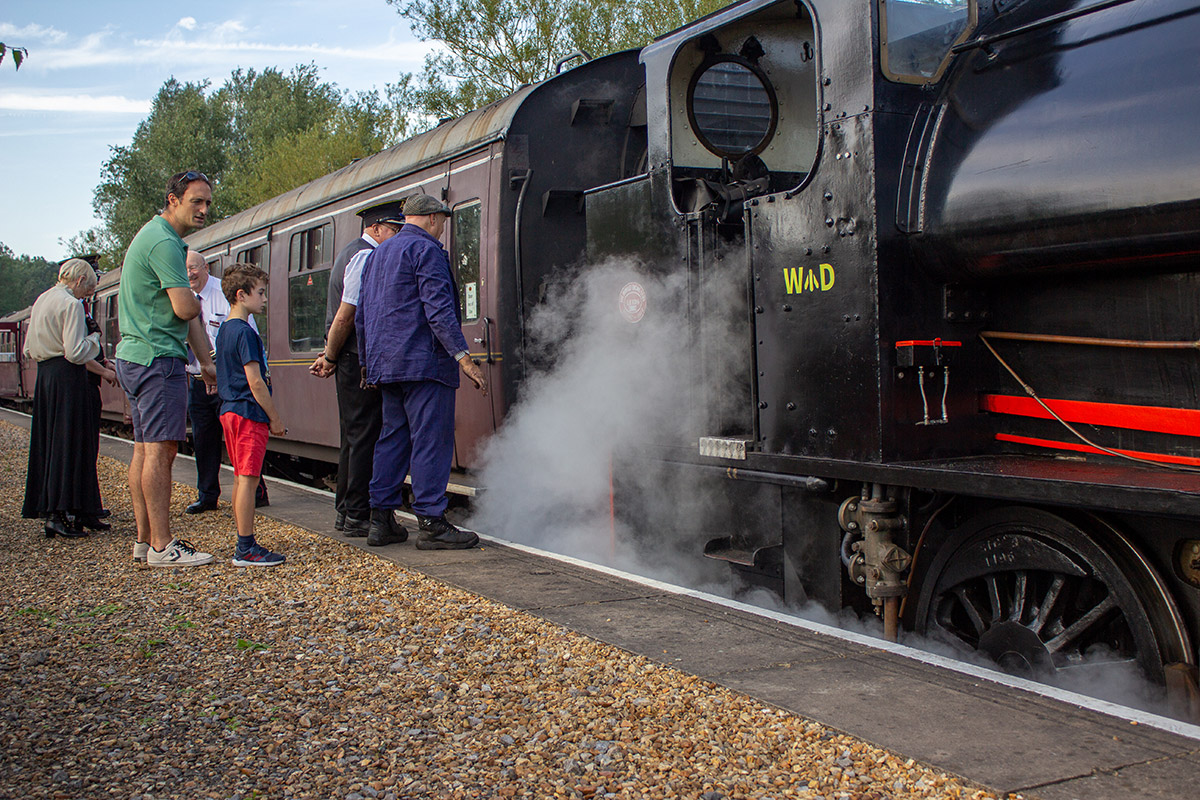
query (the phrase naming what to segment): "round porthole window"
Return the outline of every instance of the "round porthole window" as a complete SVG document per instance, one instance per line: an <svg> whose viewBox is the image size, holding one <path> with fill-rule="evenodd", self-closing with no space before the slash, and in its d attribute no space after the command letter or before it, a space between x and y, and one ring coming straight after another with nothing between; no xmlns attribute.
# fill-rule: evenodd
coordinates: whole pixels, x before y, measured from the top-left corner
<svg viewBox="0 0 1200 800"><path fill-rule="evenodd" d="M774 133L777 119L777 102L773 88L763 72L756 66L738 57L726 56L702 66L693 77L688 93L688 108L689 120L700 142L715 155L735 159L750 153L759 153L768 145Z"/></svg>

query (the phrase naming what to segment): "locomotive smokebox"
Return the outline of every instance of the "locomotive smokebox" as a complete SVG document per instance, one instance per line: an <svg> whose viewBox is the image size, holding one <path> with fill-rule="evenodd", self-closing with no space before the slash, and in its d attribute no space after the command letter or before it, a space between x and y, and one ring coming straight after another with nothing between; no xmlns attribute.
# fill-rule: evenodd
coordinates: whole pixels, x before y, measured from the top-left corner
<svg viewBox="0 0 1200 800"><path fill-rule="evenodd" d="M1200 85L1196 78L1200 57L1200 11L1193 0L1145 0L1094 10L1051 25L1046 18L1079 6L1068 2L1026 3L999 17L967 43L940 99L917 114L909 138L898 195L897 226L909 234L917 256L939 279L963 281L1029 274L1098 272L1195 271L1200 264Z"/></svg>

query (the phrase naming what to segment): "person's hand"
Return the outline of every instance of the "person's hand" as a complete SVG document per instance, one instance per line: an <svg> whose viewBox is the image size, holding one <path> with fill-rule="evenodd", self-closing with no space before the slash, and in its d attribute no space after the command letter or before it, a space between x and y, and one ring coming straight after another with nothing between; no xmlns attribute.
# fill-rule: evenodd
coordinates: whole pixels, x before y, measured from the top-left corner
<svg viewBox="0 0 1200 800"><path fill-rule="evenodd" d="M211 363L201 366L200 378L205 382L206 395L214 395L218 394L216 371L215 365Z"/></svg>
<svg viewBox="0 0 1200 800"><path fill-rule="evenodd" d="M487 385L482 371L479 367L469 355L465 355L458 361L463 372L474 384L481 392L485 397L487 394Z"/></svg>
<svg viewBox="0 0 1200 800"><path fill-rule="evenodd" d="M106 367L101 376L104 381L108 382L110 386L117 387L118 383L117 376L115 371Z"/></svg>
<svg viewBox="0 0 1200 800"><path fill-rule="evenodd" d="M360 368L360 388L364 390L373 390L377 389L377 385L367 382L367 371L365 365Z"/></svg>
<svg viewBox="0 0 1200 800"><path fill-rule="evenodd" d="M271 434L277 436L282 436L286 434L287 430L281 418L277 417L269 419L269 429Z"/></svg>
<svg viewBox="0 0 1200 800"><path fill-rule="evenodd" d="M336 365L326 360L323 352L321 353L309 368L309 373L317 377L327 378L332 376L336 371Z"/></svg>

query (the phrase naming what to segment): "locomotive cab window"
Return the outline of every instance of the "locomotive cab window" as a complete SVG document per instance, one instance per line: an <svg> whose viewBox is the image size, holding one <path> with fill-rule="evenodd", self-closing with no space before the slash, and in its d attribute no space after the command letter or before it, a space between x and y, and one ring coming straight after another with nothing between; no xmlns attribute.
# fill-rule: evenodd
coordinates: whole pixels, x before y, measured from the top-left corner
<svg viewBox="0 0 1200 800"><path fill-rule="evenodd" d="M292 234L290 243L288 276L288 309L290 346L293 352L312 352L323 346L326 299L330 273L335 252L332 222Z"/></svg>
<svg viewBox="0 0 1200 800"><path fill-rule="evenodd" d="M892 81L908 83L931 83L940 79L950 61L952 47L965 39L975 27L977 18L976 0L879 0L881 68L885 76Z"/></svg>
<svg viewBox="0 0 1200 800"><path fill-rule="evenodd" d="M696 71L688 93L689 119L698 139L709 151L726 158L737 159L748 154L760 152L769 142L774 132L778 107L773 88L763 71L745 59L727 56Z"/></svg>
<svg viewBox="0 0 1200 800"><path fill-rule="evenodd" d="M675 56L669 77L671 165L675 201L679 211L686 213L713 210L735 236L740 229L742 201L750 197L792 189L803 182L815 162L818 140L818 121L815 29L805 4L791 0L782 0L722 27L710 29L681 45Z"/></svg>
<svg viewBox="0 0 1200 800"><path fill-rule="evenodd" d="M451 263L456 272L463 323L473 322L480 317L480 240L482 207L480 201L474 200L453 208L451 247Z"/></svg>

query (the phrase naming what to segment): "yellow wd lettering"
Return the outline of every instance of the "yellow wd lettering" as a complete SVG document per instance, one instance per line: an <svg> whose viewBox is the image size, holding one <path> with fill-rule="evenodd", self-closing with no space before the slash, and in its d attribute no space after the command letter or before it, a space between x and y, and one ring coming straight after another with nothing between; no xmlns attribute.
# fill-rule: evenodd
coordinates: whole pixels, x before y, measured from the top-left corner
<svg viewBox="0 0 1200 800"><path fill-rule="evenodd" d="M816 268L807 269L803 267L782 268L786 294L801 294L805 292L828 291L834 287L836 279L835 269L832 264L822 263Z"/></svg>

